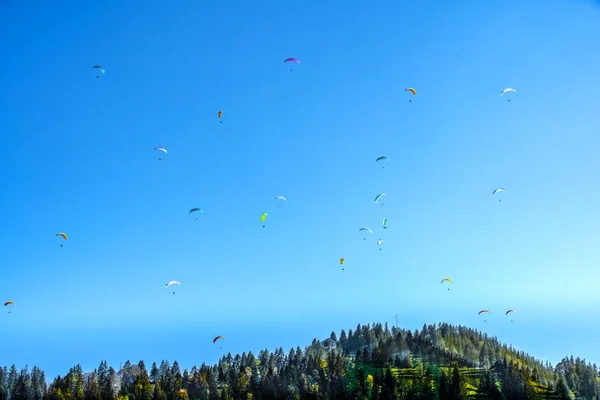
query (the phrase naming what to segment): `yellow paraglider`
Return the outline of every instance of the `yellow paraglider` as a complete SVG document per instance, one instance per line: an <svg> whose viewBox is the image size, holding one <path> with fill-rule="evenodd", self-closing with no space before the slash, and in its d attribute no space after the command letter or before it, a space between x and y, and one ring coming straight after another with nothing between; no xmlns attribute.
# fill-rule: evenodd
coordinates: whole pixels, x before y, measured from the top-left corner
<svg viewBox="0 0 600 400"><path fill-rule="evenodd" d="M340 258L340 265L343 265L345 261L345 258ZM341 269L344 270L344 268Z"/></svg>
<svg viewBox="0 0 600 400"><path fill-rule="evenodd" d="M454 282L451 280L453 279L447 278L443 278L441 282L442 284L446 281L450 283ZM446 289L449 290L449 289L450 288Z"/></svg>
<svg viewBox="0 0 600 400"><path fill-rule="evenodd" d="M64 233L57 233L56 236L59 237L59 236L63 238L64 240L68 240L68 236ZM63 247L62 243L60 246Z"/></svg>
<svg viewBox="0 0 600 400"><path fill-rule="evenodd" d="M416 96L417 95L417 91L413 88L407 88L406 87L405 92L410 92L414 95ZM409 102L411 102L413 101L409 99Z"/></svg>
<svg viewBox="0 0 600 400"><path fill-rule="evenodd" d="M265 227L264 223L268 215L267 213L263 213L261 216L261 223L263 223L263 228Z"/></svg>

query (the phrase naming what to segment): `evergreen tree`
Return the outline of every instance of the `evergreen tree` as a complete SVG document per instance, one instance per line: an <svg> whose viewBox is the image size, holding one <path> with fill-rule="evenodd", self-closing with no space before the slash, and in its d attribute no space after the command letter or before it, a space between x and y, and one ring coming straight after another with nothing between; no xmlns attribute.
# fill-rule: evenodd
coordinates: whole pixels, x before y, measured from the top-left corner
<svg viewBox="0 0 600 400"><path fill-rule="evenodd" d="M423 377L421 379L421 383L420 400L434 400L436 397L435 378L434 380L433 372L429 366L428 366Z"/></svg>
<svg viewBox="0 0 600 400"><path fill-rule="evenodd" d="M558 397L559 400L573 400L574 398L573 394L572 393L569 389L564 378L565 377L561 375L558 380L556 386L556 390Z"/></svg>
<svg viewBox="0 0 600 400"><path fill-rule="evenodd" d="M7 390L9 395L9 399L11 400L15 400L17 397L16 388L18 377L18 372L15 365L13 364L10 368L9 373L8 371Z"/></svg>
<svg viewBox="0 0 600 400"><path fill-rule="evenodd" d="M440 382L438 391L440 400L448 400L452 399L451 388L450 379L449 379L446 371L442 371L440 378Z"/></svg>
<svg viewBox="0 0 600 400"><path fill-rule="evenodd" d="M85 400L102 400L100 387L98 383L98 379L97 372L95 371L89 375L86 380L84 386Z"/></svg>
<svg viewBox="0 0 600 400"><path fill-rule="evenodd" d="M151 382L154 383L158 382L160 378L160 373L156 363L157 362L153 362L151 368L150 374L149 377Z"/></svg>
<svg viewBox="0 0 600 400"><path fill-rule="evenodd" d="M154 386L152 400L167 400L167 397L164 391L162 390L160 382L156 382L156 384Z"/></svg>
<svg viewBox="0 0 600 400"><path fill-rule="evenodd" d="M358 391L359 397L357 398L364 399L368 397L368 388L366 378L366 376L362 367L359 367L356 373L356 377L358 385Z"/></svg>
<svg viewBox="0 0 600 400"><path fill-rule="evenodd" d="M459 366L458 368L458 363L455 362L453 366L450 387L451 398L454 400L465 400L467 397L466 385L463 378L460 373Z"/></svg>
<svg viewBox="0 0 600 400"><path fill-rule="evenodd" d="M7 379L7 370L5 366L4 368L0 368L0 400L9 400L8 380Z"/></svg>
<svg viewBox="0 0 600 400"><path fill-rule="evenodd" d="M14 390L15 395L12 400L33 400L34 396L31 378L26 366L20 372L17 378Z"/></svg>
<svg viewBox="0 0 600 400"><path fill-rule="evenodd" d="M330 337L331 340L337 343L337 336L335 332L333 331L332 330Z"/></svg>
<svg viewBox="0 0 600 400"><path fill-rule="evenodd" d="M394 376L393 376L391 368L388 366L385 370L385 374L383 380L380 398L385 399L398 399L397 382Z"/></svg>

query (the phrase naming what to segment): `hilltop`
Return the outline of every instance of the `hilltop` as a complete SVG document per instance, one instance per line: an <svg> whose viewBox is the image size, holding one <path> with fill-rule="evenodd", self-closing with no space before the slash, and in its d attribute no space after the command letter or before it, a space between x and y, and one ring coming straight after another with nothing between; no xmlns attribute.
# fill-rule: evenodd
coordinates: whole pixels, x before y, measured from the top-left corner
<svg viewBox="0 0 600 400"><path fill-rule="evenodd" d="M166 360L152 364L149 372L143 360L134 365L128 360L118 372L104 362L93 372L83 373L81 366L75 366L63 377L56 377L48 387L43 372L35 366L30 374L26 367L19 373L15 367L0 369L0 400L178 400L201 399L426 399L591 399L600 400L600 380L598 368L580 358L566 357L554 367L474 329L442 323L426 326L419 330L411 331L380 324L358 326L353 330L330 333L330 337L322 341L315 339L303 351L299 346L286 354L281 347L273 352L262 350L256 357L252 352L222 357L216 365L200 365L182 371L176 360L172 365Z"/></svg>

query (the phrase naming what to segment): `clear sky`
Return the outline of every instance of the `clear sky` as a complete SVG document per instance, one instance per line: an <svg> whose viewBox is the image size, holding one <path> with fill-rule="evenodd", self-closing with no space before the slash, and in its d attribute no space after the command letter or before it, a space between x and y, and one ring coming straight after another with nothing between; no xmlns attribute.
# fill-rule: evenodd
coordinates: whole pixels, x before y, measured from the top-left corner
<svg viewBox="0 0 600 400"><path fill-rule="evenodd" d="M0 364L39 365L52 377L79 363L89 371L105 358L108 362L178 360L183 367L217 360L222 353L296 346L363 323L399 319L402 327L419 328L425 323L445 321L481 329L553 364L569 353L600 363L597 340L600 329L600 215L599 102L600 82L600 4L585 0L559 1L307 1L100 1L26 2L9 0L0 2L0 132L3 146L0 168L2 301L15 300L15 311L0 313ZM182 281L175 295L163 286L170 280ZM222 351L210 341L215 335L226 335ZM499 94L505 87L516 87L510 102ZM476 314L482 307L493 310L485 323ZM512 324L503 313L511 307L519 310ZM159 162L155 146L165 146L169 153ZM197 220L187 212L195 206L205 209ZM383 154L391 158L384 169L374 160ZM497 187L505 187L501 202L490 193ZM449 292L440 282L446 275L454 280ZM373 228L366 241L358 229L364 225ZM94 64L105 66L106 74L97 79ZM274 198L280 194L289 200L280 208ZM287 57L299 58L299 65L282 64ZM382 205L373 201L379 192L387 193ZM269 213L264 229L259 221L262 212ZM56 237L57 231L69 234L67 243ZM381 229L382 217L389 217L388 230ZM417 97L405 92L405 87L417 88ZM216 111L224 111L220 125Z"/></svg>

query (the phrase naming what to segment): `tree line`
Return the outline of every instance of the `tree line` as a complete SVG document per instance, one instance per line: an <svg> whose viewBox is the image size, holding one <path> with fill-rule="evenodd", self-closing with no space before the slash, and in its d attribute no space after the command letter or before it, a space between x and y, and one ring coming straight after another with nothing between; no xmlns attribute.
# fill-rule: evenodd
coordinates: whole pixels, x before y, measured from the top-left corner
<svg viewBox="0 0 600 400"><path fill-rule="evenodd" d="M256 356L251 352L224 356L214 365L203 364L182 370L177 361L171 363L167 360L151 364L149 371L143 360L133 364L128 360L118 372L104 361L93 371L84 372L79 365L73 367L63 376L56 376L49 385L43 371L36 367L29 371L27 366L19 371L15 366L0 368L0 400L191 400L252 399L365 399L449 400L473 398L514 400L571 399L600 400L600 378L597 366L578 358L566 357L554 367L474 329L444 324L424 325L421 330L407 330L380 324L357 325L354 330L334 332L324 341L315 340L303 349L297 347L286 353L281 347L274 351L262 350Z"/></svg>

